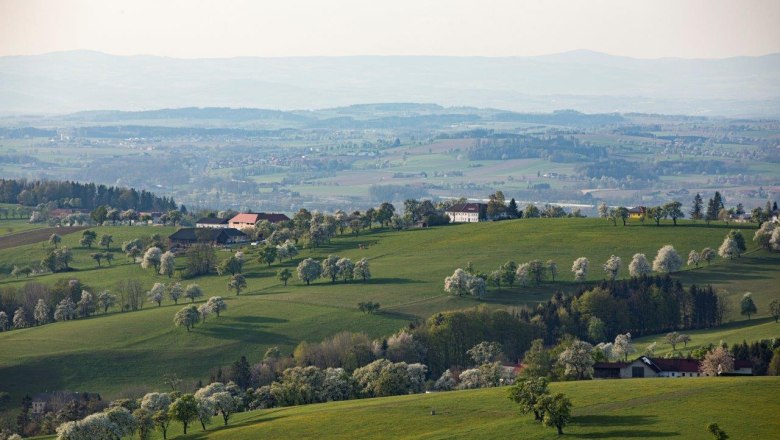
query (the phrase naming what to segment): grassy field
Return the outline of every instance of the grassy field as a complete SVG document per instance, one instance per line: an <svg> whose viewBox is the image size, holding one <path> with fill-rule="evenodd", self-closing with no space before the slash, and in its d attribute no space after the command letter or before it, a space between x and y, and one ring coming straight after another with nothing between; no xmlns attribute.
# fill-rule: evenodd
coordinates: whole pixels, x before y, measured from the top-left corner
<svg viewBox="0 0 780 440"><path fill-rule="evenodd" d="M507 388L487 389L381 398L261 410L235 415L227 428L217 420L204 432L196 425L186 437L181 434L179 425L172 422L172 438L244 440L261 438L276 439L280 438L443 439L505 438L546 439L559 438L553 428L543 427L530 416L519 415L517 405L506 397ZM601 438L620 439L643 438L669 438L699 439L710 438L705 426L714 421L734 439L763 439L776 438L780 425L776 416L780 409L780 378L761 378L641 379L555 383L550 386L553 393L562 392L572 399L574 418L564 431L567 438ZM742 408L752 408L747 417Z"/></svg>
<svg viewBox="0 0 780 440"><path fill-rule="evenodd" d="M0 219L0 237L11 235L35 229L45 228L46 224L36 223L31 223L24 219Z"/></svg>
<svg viewBox="0 0 780 440"><path fill-rule="evenodd" d="M322 280L306 287L294 278L286 288L274 276L280 265L266 267L252 260L245 268L249 289L240 297L230 296L229 307L220 319L212 319L190 333L172 326L172 317L178 307L166 301L161 308L149 304L139 312L119 313L0 334L0 389L13 393L63 389L100 392L109 398L131 388L162 388L162 375L173 371L191 382L207 378L210 367L227 364L244 354L255 363L269 346L278 346L288 354L301 340L316 341L339 331L363 331L372 336L386 335L416 319L426 318L436 311L479 305L477 299L448 297L442 290L443 278L471 260L478 271L490 271L507 260L556 259L561 271L558 282L547 282L537 287L491 290L484 302L492 307L535 303L547 300L554 291L574 289L569 270L572 260L582 255L591 258L591 280L604 278L599 265L613 253L622 257L626 265L634 252L645 252L651 260L658 247L671 243L684 255L691 249L717 247L729 229L686 223L679 225L614 227L602 219L532 219L506 222L460 225L400 232L384 231L335 238L332 243L317 250L304 250L297 260L283 263L292 270L302 257L321 258L331 253L355 259L369 258L374 278L368 282L332 283ZM63 243L74 248L73 272L30 278L49 285L58 279L78 278L94 291L113 288L119 279L138 278L147 289L154 282L169 281L126 260L117 249L122 241L157 233L166 236L173 228L143 227L96 227L99 236L107 232L114 237L113 251L117 253L113 266L98 268L88 256L93 250L79 248L80 233L63 236ZM729 288L734 299L748 289L754 292L760 315L766 315L766 302L780 294L777 290L779 255L756 250L734 262L718 262L711 267L681 272L678 276L686 282L712 283ZM48 250L40 243L0 251L0 269L7 274L12 265L39 261ZM227 295L227 277L212 275L194 280L203 287L207 295ZM372 317L357 312L356 303L369 300L381 303L382 311ZM0 287L21 287L25 281L0 276ZM753 230L747 229L745 234L749 241ZM251 246L245 249L253 259ZM220 251L220 259L230 254Z"/></svg>
<svg viewBox="0 0 780 440"><path fill-rule="evenodd" d="M728 323L716 328L711 329L686 331L682 332L691 336L692 340L686 346L678 345L676 351L685 354L692 350L712 344L717 345L723 342L730 345L744 341L749 342L762 339L780 338L780 323L776 323L771 317L759 319L745 320ZM640 352L649 344L654 342L658 343L655 355L662 356L672 352L672 347L664 342L664 335L653 335L634 340Z"/></svg>

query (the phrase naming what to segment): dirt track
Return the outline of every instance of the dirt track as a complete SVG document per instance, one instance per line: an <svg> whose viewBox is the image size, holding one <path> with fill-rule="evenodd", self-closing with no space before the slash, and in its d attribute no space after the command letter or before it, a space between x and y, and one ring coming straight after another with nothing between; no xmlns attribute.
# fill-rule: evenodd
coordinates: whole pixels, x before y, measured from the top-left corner
<svg viewBox="0 0 780 440"><path fill-rule="evenodd" d="M0 236L0 249L4 249L46 241L54 233L61 235L65 235L87 229L90 227L60 227L58 228L48 228L36 229L9 235L4 236Z"/></svg>

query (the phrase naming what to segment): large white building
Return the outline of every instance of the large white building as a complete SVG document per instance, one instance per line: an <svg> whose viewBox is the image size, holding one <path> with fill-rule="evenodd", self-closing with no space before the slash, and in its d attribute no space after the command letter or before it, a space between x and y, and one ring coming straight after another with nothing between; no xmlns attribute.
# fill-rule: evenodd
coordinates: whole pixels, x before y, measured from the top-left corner
<svg viewBox="0 0 780 440"><path fill-rule="evenodd" d="M445 211L445 213L449 218L451 223L467 223L484 221L486 218L486 213L487 205L480 203L465 203L452 206Z"/></svg>
<svg viewBox="0 0 780 440"><path fill-rule="evenodd" d="M699 361L695 359L683 358L651 358L644 355L631 362L599 362L594 365L594 378L630 378L663 377L673 378L678 377L701 377L705 375L699 371ZM723 375L752 375L752 363L745 361L734 361L734 370Z"/></svg>

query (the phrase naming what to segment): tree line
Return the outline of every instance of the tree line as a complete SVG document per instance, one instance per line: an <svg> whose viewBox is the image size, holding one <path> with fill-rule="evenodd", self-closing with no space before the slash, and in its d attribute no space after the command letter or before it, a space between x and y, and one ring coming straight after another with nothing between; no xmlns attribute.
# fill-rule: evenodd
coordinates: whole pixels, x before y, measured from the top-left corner
<svg viewBox="0 0 780 440"><path fill-rule="evenodd" d="M103 205L113 206L123 210L132 209L139 211L165 211L178 209L174 199L166 196L160 197L150 192L143 190L139 191L133 188L118 187L68 181L49 181L41 180L29 181L25 179L0 179L0 202L5 203L32 206L54 202L59 208L74 208L91 210Z"/></svg>

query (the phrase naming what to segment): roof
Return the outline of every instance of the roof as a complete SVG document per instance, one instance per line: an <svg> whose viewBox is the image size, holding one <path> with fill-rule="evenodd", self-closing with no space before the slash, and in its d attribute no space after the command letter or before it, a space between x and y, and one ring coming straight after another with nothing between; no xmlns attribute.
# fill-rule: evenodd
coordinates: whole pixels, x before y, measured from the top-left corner
<svg viewBox="0 0 780 440"><path fill-rule="evenodd" d="M246 235L235 228L181 228L169 236L169 240L180 241L216 241L225 240L231 237L241 237Z"/></svg>
<svg viewBox="0 0 780 440"><path fill-rule="evenodd" d="M196 223L197 224L210 224L217 225L228 224L229 220L229 219L224 218L210 217L200 218Z"/></svg>
<svg viewBox="0 0 780 440"><path fill-rule="evenodd" d="M695 373L699 371L699 361L695 359L681 358L672 358L668 359L660 358L650 358L643 356L638 359L657 372L665 371L670 372L684 372Z"/></svg>
<svg viewBox="0 0 780 440"><path fill-rule="evenodd" d="M629 209L628 210L629 213L636 213L640 214L646 212L646 208L643 206L639 206L637 207L633 207Z"/></svg>
<svg viewBox="0 0 780 440"><path fill-rule="evenodd" d="M254 224L260 221L265 220L274 223L285 221L290 221L289 217L283 214L271 213L242 213L237 215L230 219L230 223L249 223Z"/></svg>
<svg viewBox="0 0 780 440"><path fill-rule="evenodd" d="M464 213L479 213L487 205L480 203L466 203L454 205L446 210L445 212L450 212L457 213L457 212Z"/></svg>

